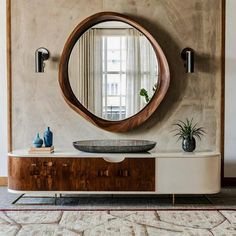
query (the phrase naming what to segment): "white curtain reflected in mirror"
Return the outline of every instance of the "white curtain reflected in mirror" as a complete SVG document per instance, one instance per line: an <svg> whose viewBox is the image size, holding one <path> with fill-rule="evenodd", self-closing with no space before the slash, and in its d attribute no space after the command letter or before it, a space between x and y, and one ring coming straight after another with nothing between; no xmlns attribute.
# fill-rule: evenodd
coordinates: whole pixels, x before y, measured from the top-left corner
<svg viewBox="0 0 236 236"><path fill-rule="evenodd" d="M79 101L92 113L107 120L122 120L134 115L144 108L150 100L156 89L158 89L158 62L152 46L145 36L137 30L125 23L114 21L99 24L91 28L82 35L77 42L74 47L71 54L69 64L69 76L72 89Z"/></svg>
<svg viewBox="0 0 236 236"><path fill-rule="evenodd" d="M98 116L102 116L102 68L102 63L101 59L102 51L102 37L99 30L93 29L83 34L83 35L75 45L73 49L69 64L69 73L71 86L74 93L82 104L89 110L94 113Z"/></svg>

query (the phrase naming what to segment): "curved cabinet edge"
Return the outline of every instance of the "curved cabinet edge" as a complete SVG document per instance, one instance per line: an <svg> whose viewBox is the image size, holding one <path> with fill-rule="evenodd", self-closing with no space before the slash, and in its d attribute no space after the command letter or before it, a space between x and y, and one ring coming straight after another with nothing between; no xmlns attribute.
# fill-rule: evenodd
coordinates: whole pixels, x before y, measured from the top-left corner
<svg viewBox="0 0 236 236"><path fill-rule="evenodd" d="M157 192L159 191L151 192L143 192L135 191L137 192L129 191L87 191L30 191L16 190L8 188L8 192L10 193L17 194L28 194L32 193L53 194L78 194L82 195L85 194L94 194L99 195L106 194L110 195L113 194L120 195L129 194L148 195L157 195L176 194L190 194L194 195L194 194L198 195L211 194L216 194L220 192L220 188L216 190L212 191L204 192L192 193L194 192Z"/></svg>
<svg viewBox="0 0 236 236"><path fill-rule="evenodd" d="M221 159L219 154L208 158L196 158L198 157L190 158L155 158L155 176L153 176L155 183L155 185L152 191L146 191L147 189L143 191L102 191L104 190L96 191L92 191L93 189L89 191L73 191L74 189L67 191L54 191L58 188L47 191L31 191L27 184L25 190L24 187L17 189L17 180L20 184L22 180L27 180L27 175L22 175L22 169L27 168L26 165L30 167L32 162L35 158L40 159L40 157L8 157L8 164L9 177L8 182L8 191L12 193L29 193L33 192L52 193L66 193L89 194L214 194L219 192L221 187L220 179L221 169ZM73 160L77 162L80 158L65 157L64 159L69 163ZM56 161L60 158L51 158L47 160L49 164L52 159ZM119 165L119 163L111 163L107 162L107 165ZM48 158L41 158L42 163ZM143 165L140 165L135 168L143 168ZM36 171L33 164L33 171L38 172ZM26 161L23 164L22 158ZM13 173L13 178L11 178L11 173ZM86 163L88 161L83 158ZM100 159L105 162L101 157Z"/></svg>

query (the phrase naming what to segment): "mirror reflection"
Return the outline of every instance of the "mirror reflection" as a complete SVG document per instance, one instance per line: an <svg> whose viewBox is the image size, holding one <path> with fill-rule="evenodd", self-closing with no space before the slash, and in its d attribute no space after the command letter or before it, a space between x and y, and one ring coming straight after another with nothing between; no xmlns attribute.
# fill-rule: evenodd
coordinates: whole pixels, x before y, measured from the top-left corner
<svg viewBox="0 0 236 236"><path fill-rule="evenodd" d="M73 91L78 100L91 112L97 116L107 120L122 120L134 115L144 108L150 100L155 92L158 88L159 82L159 67L157 58L152 46L146 37L140 32L128 24L118 21L107 21L96 25L89 29L80 37L72 50L68 66L70 83Z"/></svg>

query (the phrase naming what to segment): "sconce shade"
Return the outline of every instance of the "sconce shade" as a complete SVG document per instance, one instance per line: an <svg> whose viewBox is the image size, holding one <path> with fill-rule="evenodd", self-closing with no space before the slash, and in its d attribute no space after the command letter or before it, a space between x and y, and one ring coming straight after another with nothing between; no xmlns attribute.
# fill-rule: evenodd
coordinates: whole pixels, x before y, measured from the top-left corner
<svg viewBox="0 0 236 236"><path fill-rule="evenodd" d="M48 59L49 57L49 51L45 48L38 48L35 52L35 71L36 73L40 73L44 72L44 61Z"/></svg>
<svg viewBox="0 0 236 236"><path fill-rule="evenodd" d="M186 73L193 73L194 71L194 50L191 48L184 48L181 53L181 55L182 59L186 62L185 63L184 65L186 69Z"/></svg>

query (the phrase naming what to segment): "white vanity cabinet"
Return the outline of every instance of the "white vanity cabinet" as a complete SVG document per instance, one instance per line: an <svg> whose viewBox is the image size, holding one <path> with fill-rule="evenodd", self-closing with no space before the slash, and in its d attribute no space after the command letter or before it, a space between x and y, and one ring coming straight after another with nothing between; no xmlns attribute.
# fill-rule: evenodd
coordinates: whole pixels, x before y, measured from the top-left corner
<svg viewBox="0 0 236 236"><path fill-rule="evenodd" d="M30 154L25 150L20 150L9 153L8 166L9 177L8 190L15 193L42 192L69 193L86 193L133 194L208 194L220 192L220 181L221 159L220 154L215 152L168 153L110 154L87 153L75 151L56 151L52 154Z"/></svg>
<svg viewBox="0 0 236 236"><path fill-rule="evenodd" d="M156 193L165 194L197 194L216 193L220 191L221 167L221 159L219 153L209 153L178 153L160 154L156 159L156 171L155 169L156 177Z"/></svg>

